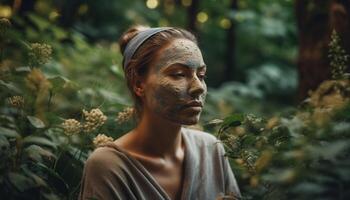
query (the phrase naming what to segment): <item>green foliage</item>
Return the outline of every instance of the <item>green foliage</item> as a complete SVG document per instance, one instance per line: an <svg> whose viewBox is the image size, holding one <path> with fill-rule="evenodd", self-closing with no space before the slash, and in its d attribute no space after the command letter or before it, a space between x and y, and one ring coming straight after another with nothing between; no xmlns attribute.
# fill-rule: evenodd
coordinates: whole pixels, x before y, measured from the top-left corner
<svg viewBox="0 0 350 200"><path fill-rule="evenodd" d="M134 121L130 120L134 113L125 83L121 66L121 54L115 39L131 25L138 23L154 26L175 26L186 27L190 13L185 1L160 1L156 9L148 9L143 1L134 0L110 1L78 1L74 3L37 0L33 10L23 15L14 15L11 20L0 18L0 98L4 101L0 101L0 194L3 199L77 199L84 162L94 147L116 138L134 126ZM195 21L201 47L208 66L209 85L221 84L221 78L226 59L227 30L235 24L236 38L236 78L242 82L225 83L219 88L210 88L202 121L210 121L205 128L210 132L217 132L217 136L223 141L245 199L349 199L349 136L350 130L349 80L326 81L298 108L290 107L296 86L296 73L294 67L296 52L296 34L292 1L262 0L238 0L238 9L231 9L229 0L201 1L197 11L207 14L208 18L205 22ZM333 33L330 51L331 64L336 74L343 74L348 58L339 45L339 39ZM254 113L260 117L249 114L235 114L231 113Z"/></svg>
<svg viewBox="0 0 350 200"><path fill-rule="evenodd" d="M294 99L289 96L295 91L296 79L296 73L292 70L281 70L278 66L270 64L248 72L248 76L247 83L245 84L238 82L230 82L224 83L220 88L210 88L207 96L206 105L202 117L203 121L209 121L214 118L222 118L230 114L239 112L244 113L253 113L265 116L272 116L295 108L291 107Z"/></svg>
<svg viewBox="0 0 350 200"><path fill-rule="evenodd" d="M131 127L132 123L127 123L122 126L115 126L117 113L127 105L128 97L124 97L126 92L121 82L123 78L122 73L116 63L119 58L114 55L116 51L104 49L98 45L93 46L88 44L83 36L76 33L63 32L73 43L66 46L59 43L60 36L54 35L46 35L46 31L60 29L40 17L33 14L30 18L39 29L34 31L28 27L30 38L33 43L21 39L24 33L6 26L6 34L3 34L0 43L1 48L0 75L0 97L5 100L0 102L0 154L2 161L0 165L0 193L3 199L76 199L79 191L82 172L85 161L90 153L95 147L114 139L100 132L114 133L113 137L116 137ZM98 76L92 80L86 76L91 74ZM107 71L95 70L100 67L105 67ZM107 111L107 117L99 108ZM73 81L63 75L69 74ZM10 24L8 20L1 19L1 21ZM50 41L50 45L44 42L44 39ZM91 86L82 88L81 84ZM129 119L124 117L124 122ZM86 55L87 59L81 59ZM19 19L14 20L19 23Z"/></svg>
<svg viewBox="0 0 350 200"><path fill-rule="evenodd" d="M349 109L350 105L349 98L349 93L342 93L342 104L333 104L339 99L338 95L330 90L324 94L322 89L330 83L326 82L309 98L308 109L299 109L285 116L273 117L267 120L253 115L245 115L243 119L237 115L230 116L220 124L217 135L222 141L227 151L227 155L232 161L232 166L243 194L243 199L344 199L348 199L350 195L349 190L350 176L350 138ZM346 81L346 86L342 90L346 90L350 85L349 81ZM323 99L321 103L314 103L315 99Z"/></svg>

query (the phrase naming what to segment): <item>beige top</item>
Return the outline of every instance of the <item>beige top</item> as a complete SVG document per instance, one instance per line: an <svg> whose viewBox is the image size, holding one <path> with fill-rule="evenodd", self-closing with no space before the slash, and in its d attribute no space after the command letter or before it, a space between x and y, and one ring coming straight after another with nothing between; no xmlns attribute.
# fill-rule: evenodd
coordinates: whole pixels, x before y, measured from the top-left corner
<svg viewBox="0 0 350 200"><path fill-rule="evenodd" d="M167 194L140 162L115 144L111 142L102 147L98 148L91 154L86 163L83 174L81 189L79 197L80 200L115 200L119 199L132 200L171 200ZM184 179L181 197L182 200L214 200L226 194L234 195L240 198L240 192L228 161L224 156L225 152L223 147L214 136L204 132L190 129L182 128L182 134L185 145L185 166Z"/></svg>

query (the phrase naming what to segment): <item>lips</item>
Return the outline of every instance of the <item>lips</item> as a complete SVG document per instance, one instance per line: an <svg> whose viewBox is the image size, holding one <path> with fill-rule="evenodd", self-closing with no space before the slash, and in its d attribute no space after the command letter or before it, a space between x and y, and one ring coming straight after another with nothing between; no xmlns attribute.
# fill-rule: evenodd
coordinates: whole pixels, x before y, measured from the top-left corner
<svg viewBox="0 0 350 200"><path fill-rule="evenodd" d="M187 103L186 102L185 107L198 107L202 108L203 107L203 103L200 101L191 101Z"/></svg>

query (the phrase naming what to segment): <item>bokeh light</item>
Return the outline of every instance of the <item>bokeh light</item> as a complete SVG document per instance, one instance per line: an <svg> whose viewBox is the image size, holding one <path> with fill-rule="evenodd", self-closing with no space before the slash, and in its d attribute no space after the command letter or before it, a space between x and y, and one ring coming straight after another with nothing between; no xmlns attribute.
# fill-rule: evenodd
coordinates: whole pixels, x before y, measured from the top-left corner
<svg viewBox="0 0 350 200"><path fill-rule="evenodd" d="M197 21L199 21L201 23L205 23L208 19L209 18L207 13L202 11L203 12L199 12L197 15Z"/></svg>
<svg viewBox="0 0 350 200"><path fill-rule="evenodd" d="M146 2L146 6L150 9L155 9L158 5L159 4L158 0L147 0Z"/></svg>
<svg viewBox="0 0 350 200"><path fill-rule="evenodd" d="M4 17L7 18L11 17L12 13L11 7L7 6L0 6L0 17Z"/></svg>
<svg viewBox="0 0 350 200"><path fill-rule="evenodd" d="M181 4L186 7L188 7L192 5L192 0L181 0Z"/></svg>
<svg viewBox="0 0 350 200"><path fill-rule="evenodd" d="M52 11L51 13L50 11L49 18L52 22L53 21L57 19L60 15L57 11Z"/></svg>
<svg viewBox="0 0 350 200"><path fill-rule="evenodd" d="M89 8L87 4L83 4L79 7L78 12L79 13L77 14L82 15L86 14Z"/></svg>
<svg viewBox="0 0 350 200"><path fill-rule="evenodd" d="M224 18L220 20L219 24L221 28L225 29L229 29L232 25L231 21L227 18Z"/></svg>

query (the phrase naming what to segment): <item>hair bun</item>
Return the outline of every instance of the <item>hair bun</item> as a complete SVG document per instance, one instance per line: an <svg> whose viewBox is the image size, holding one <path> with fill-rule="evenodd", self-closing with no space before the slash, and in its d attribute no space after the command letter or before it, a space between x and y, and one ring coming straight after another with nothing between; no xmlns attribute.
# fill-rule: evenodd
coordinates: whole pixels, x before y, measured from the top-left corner
<svg viewBox="0 0 350 200"><path fill-rule="evenodd" d="M126 31L123 33L118 42L121 50L122 54L124 54L125 49L127 45L139 32L149 29L149 27L138 25L130 27L127 31Z"/></svg>

